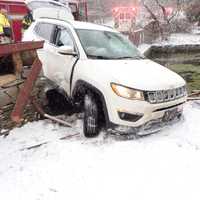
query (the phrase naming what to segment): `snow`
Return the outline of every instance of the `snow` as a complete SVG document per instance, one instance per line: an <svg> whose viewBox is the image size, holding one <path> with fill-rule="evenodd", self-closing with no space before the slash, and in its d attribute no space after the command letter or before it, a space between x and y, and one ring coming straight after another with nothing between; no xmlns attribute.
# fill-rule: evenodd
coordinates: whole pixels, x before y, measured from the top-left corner
<svg viewBox="0 0 200 200"><path fill-rule="evenodd" d="M200 175L199 171L200 167L200 106L196 103L187 103L184 108L184 119L178 123L166 128L159 133L134 140L124 141L120 141L108 135L103 131L99 137L92 139L85 139L82 134L71 138L60 140L59 138L74 134L81 131L82 124L80 119L76 117L68 120L73 121L75 128L73 129L60 126L49 121L40 121L27 124L23 127L14 129L8 137L0 137L0 189L1 199L6 200L40 200L79 199L96 200L109 199L144 200L148 199L157 200L167 200L171 199L192 200L200 198L199 184L200 180ZM26 148L40 143L46 143L38 148L32 148L28 149Z"/></svg>
<svg viewBox="0 0 200 200"><path fill-rule="evenodd" d="M111 19L107 20L104 24L106 26L108 26L114 28L114 23L113 19Z"/></svg>
<svg viewBox="0 0 200 200"><path fill-rule="evenodd" d="M198 26L196 26L192 31L193 34L199 35L200 33L200 27Z"/></svg>
<svg viewBox="0 0 200 200"><path fill-rule="evenodd" d="M143 54L148 51L151 47L151 45L150 44L146 44L144 43L138 46L139 51Z"/></svg>
<svg viewBox="0 0 200 200"><path fill-rule="evenodd" d="M160 43L160 41L158 45L185 45L200 44L200 36L199 34L183 33L177 33L175 34L171 34L171 35L168 40L169 41L164 41ZM197 33L197 29L193 30L193 32Z"/></svg>
<svg viewBox="0 0 200 200"><path fill-rule="evenodd" d="M186 45L200 45L200 28L194 28L192 31L192 33L179 33L171 34L168 39L169 40L160 42L160 40L159 40L152 44L149 44L143 43L138 46L139 51L143 54L148 51L151 47L152 45L155 46L163 46L167 45L171 46Z"/></svg>

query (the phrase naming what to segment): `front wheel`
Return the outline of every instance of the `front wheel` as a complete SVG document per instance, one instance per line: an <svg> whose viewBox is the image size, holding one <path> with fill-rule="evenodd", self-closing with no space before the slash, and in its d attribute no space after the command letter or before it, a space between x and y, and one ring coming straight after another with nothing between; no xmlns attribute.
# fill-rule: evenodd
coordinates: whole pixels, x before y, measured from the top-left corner
<svg viewBox="0 0 200 200"><path fill-rule="evenodd" d="M92 94L86 94L84 98L84 118L83 127L84 135L87 137L94 137L98 135L99 133L99 128L100 130L99 123L99 118L98 120L99 112L97 102Z"/></svg>

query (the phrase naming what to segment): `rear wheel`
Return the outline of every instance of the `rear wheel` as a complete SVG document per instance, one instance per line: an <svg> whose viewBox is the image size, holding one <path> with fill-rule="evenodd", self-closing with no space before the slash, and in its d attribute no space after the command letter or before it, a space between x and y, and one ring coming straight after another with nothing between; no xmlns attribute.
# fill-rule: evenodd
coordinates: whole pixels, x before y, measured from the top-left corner
<svg viewBox="0 0 200 200"><path fill-rule="evenodd" d="M84 135L87 137L94 137L98 135L99 133L100 128L98 116L99 116L99 111L96 99L95 98L91 93L89 93L85 95L84 100L84 118L83 127Z"/></svg>

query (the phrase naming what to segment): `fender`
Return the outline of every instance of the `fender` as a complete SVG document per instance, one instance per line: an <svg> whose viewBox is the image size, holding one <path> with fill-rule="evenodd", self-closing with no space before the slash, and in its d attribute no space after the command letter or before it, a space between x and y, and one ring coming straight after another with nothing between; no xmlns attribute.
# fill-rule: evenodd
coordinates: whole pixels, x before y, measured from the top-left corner
<svg viewBox="0 0 200 200"><path fill-rule="evenodd" d="M109 127L110 124L108 112L105 99L103 93L98 89L94 86L87 82L82 80L78 80L75 85L74 89L72 93L72 97L73 101L75 101L76 95L79 92L80 88L82 93L86 92L82 88L89 89L99 96L102 103L103 109L104 114L106 123L106 127Z"/></svg>

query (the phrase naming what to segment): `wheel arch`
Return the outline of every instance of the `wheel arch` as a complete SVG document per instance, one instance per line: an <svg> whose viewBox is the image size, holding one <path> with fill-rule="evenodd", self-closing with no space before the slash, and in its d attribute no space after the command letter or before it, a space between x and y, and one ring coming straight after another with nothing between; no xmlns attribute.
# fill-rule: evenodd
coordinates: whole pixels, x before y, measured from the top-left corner
<svg viewBox="0 0 200 200"><path fill-rule="evenodd" d="M74 88L72 92L72 98L73 102L79 102L83 100L84 99L84 95L86 94L88 90L93 93L96 97L98 97L100 102L102 106L102 110L104 115L105 120L105 124L108 128L109 124L109 117L106 102L103 93L97 88L91 84L87 82L82 80L78 80L76 83Z"/></svg>

